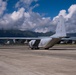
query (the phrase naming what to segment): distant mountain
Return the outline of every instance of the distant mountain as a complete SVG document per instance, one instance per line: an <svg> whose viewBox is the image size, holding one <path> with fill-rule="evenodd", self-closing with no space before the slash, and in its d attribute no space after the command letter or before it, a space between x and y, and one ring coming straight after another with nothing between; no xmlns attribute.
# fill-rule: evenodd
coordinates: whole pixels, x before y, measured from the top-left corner
<svg viewBox="0 0 76 75"><path fill-rule="evenodd" d="M0 37L32 37L45 36L50 36L55 33L52 32L42 33L40 33L31 31L27 31L15 30L0 30Z"/></svg>
<svg viewBox="0 0 76 75"><path fill-rule="evenodd" d="M70 37L76 37L76 33L67 33L67 36Z"/></svg>
<svg viewBox="0 0 76 75"><path fill-rule="evenodd" d="M0 30L0 37L32 37L45 36L50 36L54 34L54 32L53 32L49 31L51 32L41 33L31 31L27 31L15 30ZM76 33L68 33L67 36L70 37L76 37Z"/></svg>

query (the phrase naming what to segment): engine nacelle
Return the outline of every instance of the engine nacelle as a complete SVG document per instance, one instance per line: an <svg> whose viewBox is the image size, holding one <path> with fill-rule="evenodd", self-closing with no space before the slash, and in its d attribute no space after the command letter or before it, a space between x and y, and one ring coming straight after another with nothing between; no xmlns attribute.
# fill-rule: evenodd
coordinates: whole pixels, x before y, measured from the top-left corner
<svg viewBox="0 0 76 75"><path fill-rule="evenodd" d="M40 40L31 40L29 43L29 47L32 49L39 49L38 45L39 45Z"/></svg>
<svg viewBox="0 0 76 75"><path fill-rule="evenodd" d="M32 40L29 42L29 46L32 50L33 48L33 46L36 40Z"/></svg>

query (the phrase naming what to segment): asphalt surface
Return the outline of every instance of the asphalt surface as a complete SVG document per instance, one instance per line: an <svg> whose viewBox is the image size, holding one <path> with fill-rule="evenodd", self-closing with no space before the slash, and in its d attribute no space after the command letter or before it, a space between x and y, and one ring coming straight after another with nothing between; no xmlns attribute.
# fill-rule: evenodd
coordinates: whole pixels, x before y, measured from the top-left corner
<svg viewBox="0 0 76 75"><path fill-rule="evenodd" d="M39 50L32 50L28 48L30 47L26 46L23 46L19 45L20 46L15 45L17 46L9 45L11 46L7 45L9 46L0 46L0 75L76 75L76 45L57 45L52 48L51 48L48 50L41 49Z"/></svg>

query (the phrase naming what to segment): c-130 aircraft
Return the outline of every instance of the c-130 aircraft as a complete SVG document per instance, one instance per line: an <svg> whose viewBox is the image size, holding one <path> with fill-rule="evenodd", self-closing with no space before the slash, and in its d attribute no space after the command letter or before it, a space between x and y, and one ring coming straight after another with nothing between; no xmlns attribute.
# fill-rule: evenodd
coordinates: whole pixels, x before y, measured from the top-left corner
<svg viewBox="0 0 76 75"><path fill-rule="evenodd" d="M25 40L30 40L32 41L28 42L29 47L32 49L37 49L41 48L48 49L53 46L63 38L66 37L66 32L64 23L64 19L62 15L60 15L57 26L56 31L56 33L54 35L44 38L45 37L41 38L33 38L19 37L0 37L0 41L1 39L14 40L18 40L16 39L24 41Z"/></svg>
<svg viewBox="0 0 76 75"><path fill-rule="evenodd" d="M29 42L29 47L32 49L37 49L41 48L48 49L53 46L63 38L66 37L66 32L64 23L64 19L62 15L60 15L57 26L56 31L57 32L53 35L49 37L38 39L34 39Z"/></svg>

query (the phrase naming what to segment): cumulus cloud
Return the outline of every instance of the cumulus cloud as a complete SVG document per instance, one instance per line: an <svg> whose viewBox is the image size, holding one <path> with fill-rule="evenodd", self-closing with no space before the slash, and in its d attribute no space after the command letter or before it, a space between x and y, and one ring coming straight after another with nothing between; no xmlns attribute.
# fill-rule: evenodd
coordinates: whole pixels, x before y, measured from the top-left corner
<svg viewBox="0 0 76 75"><path fill-rule="evenodd" d="M20 3L25 3L27 5L32 5L30 4L34 1L37 2L39 0L21 0L16 3L16 7L19 7L20 5Z"/></svg>
<svg viewBox="0 0 76 75"><path fill-rule="evenodd" d="M18 8L19 8L23 7L27 10L25 11L30 10L38 6L40 4L37 4L32 7L31 5L31 7L29 6L33 3L31 2L37 2L39 0L20 0L16 3L15 7Z"/></svg>
<svg viewBox="0 0 76 75"><path fill-rule="evenodd" d="M23 8L21 8L17 11L12 12L14 13L4 15L4 17L0 19L0 28L9 29L13 29L26 30L30 30L38 32L47 32L49 30L51 29L47 29L50 27L51 21L50 17L44 18L46 17L40 17L42 16L38 13L32 12L25 12L25 9ZM46 31L43 30L46 29ZM7 19L7 17L8 17L8 18ZM48 25L47 26L47 24L48 24Z"/></svg>
<svg viewBox="0 0 76 75"><path fill-rule="evenodd" d="M70 33L72 33L76 32L76 16L75 18L76 14L76 4L73 5L72 4L68 10L68 14L66 11L67 10L61 10L57 16L53 18L53 24L57 24L57 21L60 15L62 15L64 17L65 21L66 31Z"/></svg>
<svg viewBox="0 0 76 75"><path fill-rule="evenodd" d="M24 18L24 22L22 24L21 29L24 30L32 30L38 32L44 32L44 26L45 28L46 29L49 25L50 27L50 23L51 21L49 17L47 18L42 18L39 13L30 12L26 13L25 11L24 15L25 14ZM41 29L42 27L43 29L43 30ZM46 32L48 30L47 28ZM47 24L48 22L48 26Z"/></svg>
<svg viewBox="0 0 76 75"><path fill-rule="evenodd" d="M72 5L68 10L69 14L67 14L66 18L71 18L74 14L75 12L76 14L76 4L74 5Z"/></svg>
<svg viewBox="0 0 76 75"><path fill-rule="evenodd" d="M67 19L72 17L73 14L76 13L76 4L73 5L72 4L68 10L68 13L66 13L66 10L61 10L58 15L59 16L54 17L53 21L55 18L59 18L60 14L61 15L65 18Z"/></svg>
<svg viewBox="0 0 76 75"><path fill-rule="evenodd" d="M0 0L0 16L3 14L6 9L7 2L2 0Z"/></svg>
<svg viewBox="0 0 76 75"><path fill-rule="evenodd" d="M26 9L23 8L19 9L16 13L16 11L13 12L10 17L15 21L16 21L21 18L22 18L25 10Z"/></svg>
<svg viewBox="0 0 76 75"><path fill-rule="evenodd" d="M67 32L76 32L76 16L75 18L76 14L76 4L70 6L69 10L68 8L68 12L67 14L66 10L61 10L58 15L53 18L53 20L49 17L44 17L42 16L38 13L32 11L32 9L33 9L37 6L39 5L37 4L34 6L30 7L31 3L33 2L37 2L37 0L21 0L17 2L16 6L18 9L18 10L11 12L13 13L8 14L8 13L4 15L4 16L0 18L0 29L12 29L27 30L31 30L37 32L45 32L43 33L50 31L55 31L59 16L62 15L64 17L65 21L66 28ZM26 10L27 6L26 7L26 8L20 5L22 4L20 4L21 2L25 4L26 6L27 4L29 9L30 8L29 10Z"/></svg>

